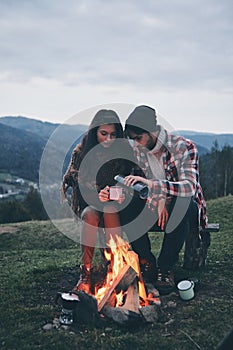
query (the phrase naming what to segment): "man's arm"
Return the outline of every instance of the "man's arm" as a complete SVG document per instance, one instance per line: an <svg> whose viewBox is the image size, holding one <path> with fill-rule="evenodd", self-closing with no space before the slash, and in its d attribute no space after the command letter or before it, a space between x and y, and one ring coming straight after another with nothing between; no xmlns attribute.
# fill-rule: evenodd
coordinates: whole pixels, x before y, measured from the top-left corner
<svg viewBox="0 0 233 350"><path fill-rule="evenodd" d="M151 180L150 189L153 194L161 194L165 196L172 196L189 197L194 196L196 191L199 177L198 166L198 153L197 149L194 144L190 141L186 139L186 142L178 142L175 149L176 153L174 156L175 160L173 169L171 165L167 170L168 174L166 174L167 179L162 180L159 179ZM168 179L169 177L172 179Z"/></svg>

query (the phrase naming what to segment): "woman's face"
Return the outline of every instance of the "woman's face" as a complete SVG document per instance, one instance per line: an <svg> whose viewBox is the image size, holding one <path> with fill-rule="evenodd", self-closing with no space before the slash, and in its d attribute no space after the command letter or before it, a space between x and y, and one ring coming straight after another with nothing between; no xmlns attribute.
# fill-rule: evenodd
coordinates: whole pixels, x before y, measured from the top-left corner
<svg viewBox="0 0 233 350"><path fill-rule="evenodd" d="M103 147L108 148L113 142L116 138L116 130L114 125L112 124L107 124L105 125L101 125L97 130L97 140Z"/></svg>

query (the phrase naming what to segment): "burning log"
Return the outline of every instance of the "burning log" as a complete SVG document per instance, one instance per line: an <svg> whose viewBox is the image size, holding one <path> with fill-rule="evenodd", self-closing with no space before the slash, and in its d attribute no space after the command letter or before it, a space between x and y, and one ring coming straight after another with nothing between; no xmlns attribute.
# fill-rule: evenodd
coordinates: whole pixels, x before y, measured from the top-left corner
<svg viewBox="0 0 233 350"><path fill-rule="evenodd" d="M119 281L119 282L116 287L116 293L118 293L122 290L123 292L127 291L128 287L134 282L136 277L137 277L137 273L131 266L127 265L126 266L126 272L122 271L124 273L122 277Z"/></svg>
<svg viewBox="0 0 233 350"><path fill-rule="evenodd" d="M135 279L137 275L137 274L134 269L129 266L130 265L125 265L123 269L119 272L118 276L114 279L111 285L107 289L102 300L100 302L98 306L98 311L100 312L106 303L115 289L119 291L121 290L123 291L127 290L130 285Z"/></svg>
<svg viewBox="0 0 233 350"><path fill-rule="evenodd" d="M131 251L128 251L128 264L132 266L137 273L138 277L139 295L143 300L146 300L147 296L144 283L142 277L140 268L138 256L135 252Z"/></svg>
<svg viewBox="0 0 233 350"><path fill-rule="evenodd" d="M147 299L146 299L148 304L151 305L151 304L155 304L159 306L161 305L161 303L160 296L158 291L152 284L148 283L146 285L147 295Z"/></svg>
<svg viewBox="0 0 233 350"><path fill-rule="evenodd" d="M128 288L125 302L121 308L124 309L132 311L136 313L139 313L140 302L139 297L139 291L137 279L135 278Z"/></svg>

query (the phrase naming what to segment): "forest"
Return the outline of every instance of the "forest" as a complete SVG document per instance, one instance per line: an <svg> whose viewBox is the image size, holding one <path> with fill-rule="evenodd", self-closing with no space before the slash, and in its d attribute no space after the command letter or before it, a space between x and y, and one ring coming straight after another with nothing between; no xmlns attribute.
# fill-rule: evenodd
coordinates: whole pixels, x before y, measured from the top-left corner
<svg viewBox="0 0 233 350"><path fill-rule="evenodd" d="M200 156L199 160L200 170L200 180L206 200L214 199L227 196L233 193L233 148L228 145L226 145L220 148L217 141L213 145L210 152ZM47 220L48 216L44 208L40 195L39 190L31 187L29 191L23 200L9 199L10 200L0 202L0 224L36 220Z"/></svg>
<svg viewBox="0 0 233 350"><path fill-rule="evenodd" d="M226 196L233 193L233 148L228 145L226 145L220 149L217 140L211 149L211 152L201 156L199 161L200 163L200 179L204 194L207 200Z"/></svg>

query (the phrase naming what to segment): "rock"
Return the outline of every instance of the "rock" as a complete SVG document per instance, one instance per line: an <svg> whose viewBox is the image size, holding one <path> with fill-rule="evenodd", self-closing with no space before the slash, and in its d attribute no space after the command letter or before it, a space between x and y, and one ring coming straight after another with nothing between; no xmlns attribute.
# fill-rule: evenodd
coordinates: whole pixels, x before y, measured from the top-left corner
<svg viewBox="0 0 233 350"><path fill-rule="evenodd" d="M174 308L176 308L177 304L176 302L172 301L168 301L167 303L167 307Z"/></svg>
<svg viewBox="0 0 233 350"><path fill-rule="evenodd" d="M133 325L136 323L141 322L141 315L136 313L129 310L118 307L110 307L106 305L102 310L103 315L104 315L110 319L121 325L129 325L127 326Z"/></svg>
<svg viewBox="0 0 233 350"><path fill-rule="evenodd" d="M158 311L159 309L157 305L155 304L147 306L146 306L139 309L140 312L142 316L144 321L148 323L154 323L158 321Z"/></svg>
<svg viewBox="0 0 233 350"><path fill-rule="evenodd" d="M54 328L53 324L51 323L49 323L45 325L41 328L45 331L49 331Z"/></svg>

